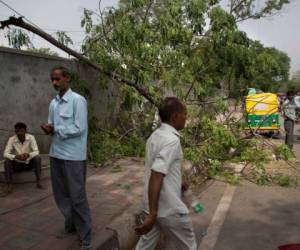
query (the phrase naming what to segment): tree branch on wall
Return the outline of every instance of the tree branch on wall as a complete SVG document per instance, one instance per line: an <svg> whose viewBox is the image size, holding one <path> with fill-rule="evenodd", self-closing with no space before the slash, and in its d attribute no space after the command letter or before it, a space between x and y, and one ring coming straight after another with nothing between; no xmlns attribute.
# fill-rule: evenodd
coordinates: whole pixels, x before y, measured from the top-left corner
<svg viewBox="0 0 300 250"><path fill-rule="evenodd" d="M86 57L79 53L71 49L60 42L47 33L40 29L24 21L22 17L17 18L15 17L9 17L9 19L0 22L0 29L9 28L10 25L13 25L22 28L31 32L43 38L58 48L71 55L95 69L106 75L112 79L118 82L123 83L133 88L154 105L158 105L147 90L141 86L134 80L129 79L122 76L113 72L109 72L105 70L102 66L93 62Z"/></svg>

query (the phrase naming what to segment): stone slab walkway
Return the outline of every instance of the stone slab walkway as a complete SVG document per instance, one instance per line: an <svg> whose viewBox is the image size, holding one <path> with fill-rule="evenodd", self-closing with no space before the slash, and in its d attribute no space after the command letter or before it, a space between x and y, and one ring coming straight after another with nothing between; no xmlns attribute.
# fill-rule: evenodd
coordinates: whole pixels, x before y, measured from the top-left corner
<svg viewBox="0 0 300 250"><path fill-rule="evenodd" d="M41 249L45 250L50 249L60 250L73 249L79 249L78 241L76 236L65 239L59 239L55 236L63 229L64 221L63 217L56 206L52 195L50 179L43 180L44 190L39 190L35 188L35 183L16 184L14 192L8 196L0 198L0 250L37 250ZM95 168L91 166L88 168L87 187L88 198L92 214L94 243L99 244L99 238L107 226L114 225L112 229L118 231L118 224L114 220L120 216L126 209L134 206L140 203L142 199L143 189L143 162L137 159L122 159L113 163L113 167L101 168ZM128 221L128 231L133 229ZM99 249L99 246L94 246L94 249ZM124 230L124 225L119 225Z"/></svg>

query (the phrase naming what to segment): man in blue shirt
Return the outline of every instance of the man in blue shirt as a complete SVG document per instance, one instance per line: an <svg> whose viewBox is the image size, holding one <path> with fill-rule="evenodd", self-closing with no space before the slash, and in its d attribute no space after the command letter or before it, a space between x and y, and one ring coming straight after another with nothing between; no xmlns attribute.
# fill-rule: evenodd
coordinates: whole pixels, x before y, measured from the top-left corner
<svg viewBox="0 0 300 250"><path fill-rule="evenodd" d="M69 86L71 75L69 71L63 67L57 67L52 69L51 74L51 80L54 87L59 93L50 103L49 110L48 123L40 126L46 134L52 135L52 142L50 150L50 160L52 187L55 200L58 206L65 218L65 227L64 234L66 235L78 232L81 242L81 249L91 249L91 222L90 211L86 195L86 190L85 186L86 180L86 156L88 127L87 120L87 103L84 97L72 91Z"/></svg>

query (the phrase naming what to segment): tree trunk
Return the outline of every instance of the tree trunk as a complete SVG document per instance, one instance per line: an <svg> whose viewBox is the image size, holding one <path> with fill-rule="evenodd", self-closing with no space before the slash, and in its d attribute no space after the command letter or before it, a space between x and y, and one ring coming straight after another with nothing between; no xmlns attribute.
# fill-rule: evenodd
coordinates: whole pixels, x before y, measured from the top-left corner
<svg viewBox="0 0 300 250"><path fill-rule="evenodd" d="M86 57L64 45L47 33L40 29L23 21L22 17L19 18L11 17L8 20L2 21L0 23L1 24L0 29L4 29L5 27L9 27L9 25L13 25L27 30L43 38L55 46L78 59L79 60L84 62L93 68L97 70L106 75L112 79L125 84L135 89L144 97L153 104L157 106L157 104L153 98L147 90L136 82L130 79L128 79L118 74L105 70L102 66L91 61Z"/></svg>

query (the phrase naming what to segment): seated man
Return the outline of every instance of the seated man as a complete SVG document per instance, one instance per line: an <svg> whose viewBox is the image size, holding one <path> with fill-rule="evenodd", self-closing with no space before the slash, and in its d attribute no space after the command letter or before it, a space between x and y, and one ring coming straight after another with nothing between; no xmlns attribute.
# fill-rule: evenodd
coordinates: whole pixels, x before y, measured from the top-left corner
<svg viewBox="0 0 300 250"><path fill-rule="evenodd" d="M20 122L15 124L15 131L16 135L10 137L6 146L4 153L5 162L4 163L5 173L5 177L7 185L7 193L11 193L13 189L12 186L12 175L14 171L20 171L24 169L33 169L34 167L36 178L36 186L41 189L42 187L40 183L41 171L41 159L39 155L38 147L34 136L27 133L27 128L26 124Z"/></svg>

